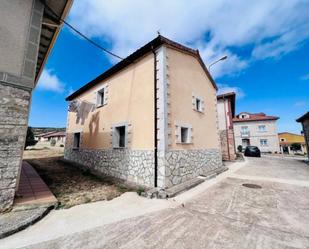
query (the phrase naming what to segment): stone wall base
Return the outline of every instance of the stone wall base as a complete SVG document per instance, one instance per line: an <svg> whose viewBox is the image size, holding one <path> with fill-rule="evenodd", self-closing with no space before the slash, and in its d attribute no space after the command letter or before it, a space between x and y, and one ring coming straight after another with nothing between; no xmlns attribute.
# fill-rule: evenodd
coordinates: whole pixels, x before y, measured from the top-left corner
<svg viewBox="0 0 309 249"><path fill-rule="evenodd" d="M15 191L18 181L18 176L20 171L23 149L24 149L25 139L27 128L29 104L32 92L0 83L0 158L0 213L10 209L14 200Z"/></svg>
<svg viewBox="0 0 309 249"><path fill-rule="evenodd" d="M200 175L208 176L208 173L220 168L223 167L221 154L220 150L216 149L201 149L197 150L173 150L167 151L166 155L165 168L165 187L170 187L187 181Z"/></svg>
<svg viewBox="0 0 309 249"><path fill-rule="evenodd" d="M134 183L148 187L154 187L154 150L141 150L119 149L100 150L96 149L76 149L66 148L65 151L64 158L73 162L83 165L91 170L97 171L97 172L130 182L134 182Z"/></svg>

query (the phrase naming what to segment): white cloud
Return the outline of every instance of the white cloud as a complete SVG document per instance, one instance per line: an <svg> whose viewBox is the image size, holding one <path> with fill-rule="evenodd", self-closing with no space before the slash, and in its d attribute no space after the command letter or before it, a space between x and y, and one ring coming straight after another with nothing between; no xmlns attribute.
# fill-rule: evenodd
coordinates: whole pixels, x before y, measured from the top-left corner
<svg viewBox="0 0 309 249"><path fill-rule="evenodd" d="M302 76L299 78L302 80L309 80L309 74L306 74Z"/></svg>
<svg viewBox="0 0 309 249"><path fill-rule="evenodd" d="M218 88L218 93L216 94L223 94L231 92L235 92L236 94L236 98L240 99L241 98L245 97L245 93L244 92L241 88L233 86L232 86L225 84L219 84L221 83L217 84Z"/></svg>
<svg viewBox="0 0 309 249"><path fill-rule="evenodd" d="M264 59L269 57L276 58L296 49L308 38L309 26L308 18L309 8L308 2L304 0L265 0L255 1L237 0L233 1L225 0L215 0L211 1L197 0L189 2L184 0L136 0L128 1L122 0L106 1L96 0L90 1L80 0L75 1L69 17L70 22L83 32L92 37L98 37L113 44L111 49L121 56L125 56L156 36L158 30L165 36L174 40L199 49L206 64L211 63L213 59L228 53L229 59L217 64L212 68L214 76L219 76L236 73L246 68L251 61ZM240 48L247 45L250 49L246 59L235 53L235 48ZM204 41L207 36L208 42Z"/></svg>
<svg viewBox="0 0 309 249"><path fill-rule="evenodd" d="M52 70L46 69L44 69L41 75L37 86L39 89L52 91L61 93L62 92L64 91L64 83L62 83L58 77L54 74Z"/></svg>
<svg viewBox="0 0 309 249"><path fill-rule="evenodd" d="M294 107L301 107L306 105L306 102L304 101L299 101L294 103Z"/></svg>

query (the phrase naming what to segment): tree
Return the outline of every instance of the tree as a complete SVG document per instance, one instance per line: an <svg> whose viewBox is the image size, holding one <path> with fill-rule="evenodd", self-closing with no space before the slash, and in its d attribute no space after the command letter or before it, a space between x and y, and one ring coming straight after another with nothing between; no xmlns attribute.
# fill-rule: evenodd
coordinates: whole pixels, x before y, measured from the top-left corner
<svg viewBox="0 0 309 249"><path fill-rule="evenodd" d="M237 148L238 152L242 152L242 148L243 150L242 145L239 145Z"/></svg>
<svg viewBox="0 0 309 249"><path fill-rule="evenodd" d="M29 146L34 146L37 142L34 138L34 136L33 132L32 127L29 126L27 130L26 140L25 145L25 149Z"/></svg>
<svg viewBox="0 0 309 249"><path fill-rule="evenodd" d="M290 149L294 152L302 150L301 149L301 144L299 143L292 143L290 147Z"/></svg>

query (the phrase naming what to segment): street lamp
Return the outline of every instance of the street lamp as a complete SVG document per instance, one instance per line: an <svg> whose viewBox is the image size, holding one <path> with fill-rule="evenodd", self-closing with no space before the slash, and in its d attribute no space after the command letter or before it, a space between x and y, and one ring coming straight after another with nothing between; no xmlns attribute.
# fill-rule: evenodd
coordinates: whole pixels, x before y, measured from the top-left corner
<svg viewBox="0 0 309 249"><path fill-rule="evenodd" d="M222 57L209 65L208 68L210 71L210 67L217 63L217 62L222 61L227 59L227 56L226 55Z"/></svg>

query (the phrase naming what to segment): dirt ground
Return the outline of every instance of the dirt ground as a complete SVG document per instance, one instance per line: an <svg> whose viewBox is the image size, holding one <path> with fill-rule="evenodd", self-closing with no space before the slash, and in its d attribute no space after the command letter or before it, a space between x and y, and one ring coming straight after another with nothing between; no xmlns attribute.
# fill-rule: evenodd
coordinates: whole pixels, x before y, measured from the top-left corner
<svg viewBox="0 0 309 249"><path fill-rule="evenodd" d="M60 203L59 208L68 208L80 204L104 200L110 200L128 191L137 191L137 189L120 183L117 183L108 178L99 178L87 171L81 170L71 165L60 160L64 150L50 149L41 149L39 150L26 150L24 153L24 159L34 167L56 197Z"/></svg>
<svg viewBox="0 0 309 249"><path fill-rule="evenodd" d="M45 148L35 148L27 149L24 151L23 158L24 160L27 159L41 158L58 157L63 156L64 152L64 148L62 147L47 147Z"/></svg>

